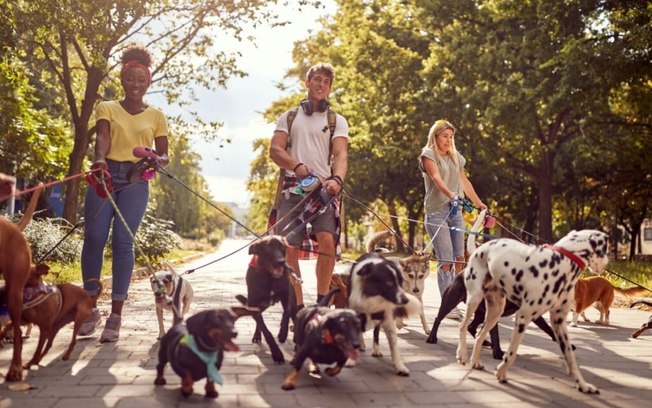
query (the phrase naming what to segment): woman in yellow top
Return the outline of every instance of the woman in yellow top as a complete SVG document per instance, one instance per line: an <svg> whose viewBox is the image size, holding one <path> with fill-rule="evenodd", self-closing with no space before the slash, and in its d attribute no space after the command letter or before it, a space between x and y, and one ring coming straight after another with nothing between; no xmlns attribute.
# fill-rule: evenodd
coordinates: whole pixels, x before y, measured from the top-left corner
<svg viewBox="0 0 652 408"><path fill-rule="evenodd" d="M143 98L151 83L151 56L144 47L132 46L123 53L121 61L123 65L120 75L124 96L123 100L100 102L96 109L96 121L97 135L95 149L95 158L92 168L103 168L110 173L113 186L112 197L134 236L145 214L149 195L149 185L147 179L130 183L127 174L139 159L133 155L133 148L140 146L153 147L160 158L158 164L165 167L168 163L168 130L165 116L161 111L145 103ZM112 226L112 308L100 338L100 342L114 342L118 340L123 305L127 297L134 264L134 246L130 235L107 199L99 196L94 188L89 187L86 192L84 215L85 219L84 242L81 259L82 274L86 291L92 296L94 305L91 317L82 325L79 335L91 335L101 323L101 316L97 306L97 296L98 286L94 283L87 283L87 279L99 279L102 266L105 246Z"/></svg>

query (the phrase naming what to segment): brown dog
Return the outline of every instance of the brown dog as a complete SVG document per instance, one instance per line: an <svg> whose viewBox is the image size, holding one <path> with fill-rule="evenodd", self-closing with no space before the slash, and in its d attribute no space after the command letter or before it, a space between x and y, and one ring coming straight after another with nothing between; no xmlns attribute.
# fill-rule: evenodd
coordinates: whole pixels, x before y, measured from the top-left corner
<svg viewBox="0 0 652 408"><path fill-rule="evenodd" d="M6 299L10 320L14 323L13 348L13 357L6 378L8 382L20 381L22 377L21 355L22 351L22 335L20 327L23 298L23 290L28 279L31 263L31 253L30 248L23 235L22 230L30 220L35 208L41 189L35 191L25 212L19 224L20 228L10 222L5 218L0 216L0 271L5 281Z"/></svg>
<svg viewBox="0 0 652 408"><path fill-rule="evenodd" d="M39 327L39 339L33 358L22 367L27 369L34 365L38 365L41 360L48 352L58 331L70 322L74 322L74 326L72 338L68 348L61 359L68 360L76 343L76 336L84 321L90 316L92 309L92 302L90 297L83 288L72 284L61 284L51 287L46 286L42 277L48 273L50 268L45 263L31 266L30 275L25 288L25 302L22 317L23 323L33 323ZM102 290L102 285L99 280L93 279L99 286L98 297ZM3 329L3 333L13 325Z"/></svg>
<svg viewBox="0 0 652 408"><path fill-rule="evenodd" d="M578 279L575 289L575 305L573 309L573 318L571 326L576 327L580 313L585 321L589 322L584 313L585 309L595 303L595 307L600 311L600 318L595 322L600 324L609 325L610 306L612 305L614 298L614 291L628 298L645 293L647 290L640 287L633 287L622 289L615 287L605 278L598 276L584 278Z"/></svg>
<svg viewBox="0 0 652 408"><path fill-rule="evenodd" d="M329 285L329 289L339 288L339 291L334 293L327 306L335 305L335 308L348 308L348 284L350 280L350 276L348 272L334 272L331 277L331 280Z"/></svg>

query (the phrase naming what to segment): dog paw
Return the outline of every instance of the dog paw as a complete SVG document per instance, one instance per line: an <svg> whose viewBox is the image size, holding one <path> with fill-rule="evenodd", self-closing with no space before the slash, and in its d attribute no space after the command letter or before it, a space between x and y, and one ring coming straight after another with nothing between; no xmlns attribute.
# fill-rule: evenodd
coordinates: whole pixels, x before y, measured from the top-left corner
<svg viewBox="0 0 652 408"><path fill-rule="evenodd" d="M437 344L438 339L437 338L434 334L435 333L430 333L427 339L426 338L426 343L433 344Z"/></svg>
<svg viewBox="0 0 652 408"><path fill-rule="evenodd" d="M427 336L428 335L431 333L431 330L427 328L424 328L424 332Z"/></svg>
<svg viewBox="0 0 652 408"><path fill-rule="evenodd" d="M473 362L472 367L474 369L480 370L484 370L484 364L480 361L475 361L477 362Z"/></svg>
<svg viewBox="0 0 652 408"><path fill-rule="evenodd" d="M497 367L496 372L495 370L495 375L498 380L498 381L502 383L507 382L507 368L504 362L501 362Z"/></svg>
<svg viewBox="0 0 652 408"><path fill-rule="evenodd" d="M600 393L598 389L594 386L591 384L584 381L578 383L578 390L581 392L591 394L598 394Z"/></svg>
<svg viewBox="0 0 652 408"><path fill-rule="evenodd" d="M406 377L410 375L410 373L409 369L402 364L396 366L396 375Z"/></svg>
<svg viewBox="0 0 652 408"><path fill-rule="evenodd" d="M166 383L166 382L165 378L161 377L157 377L154 382L155 385L165 385Z"/></svg>
<svg viewBox="0 0 652 408"><path fill-rule="evenodd" d="M286 390L291 390L295 388L295 384L291 382L284 382L281 387L282 389L288 391Z"/></svg>
<svg viewBox="0 0 652 408"><path fill-rule="evenodd" d="M324 370L327 375L332 377L335 376L340 373L341 369L341 367L337 366L333 367L328 367Z"/></svg>
<svg viewBox="0 0 652 408"><path fill-rule="evenodd" d="M320 370L318 365L311 362L309 365L308 369L309 373L313 375L317 375L320 374Z"/></svg>
<svg viewBox="0 0 652 408"><path fill-rule="evenodd" d="M275 363L279 364L283 364L285 363L285 359L282 352L280 350L272 353L272 358Z"/></svg>
<svg viewBox="0 0 652 408"><path fill-rule="evenodd" d="M382 357L383 355L381 351L379 350L373 350L371 354L371 356L376 357Z"/></svg>

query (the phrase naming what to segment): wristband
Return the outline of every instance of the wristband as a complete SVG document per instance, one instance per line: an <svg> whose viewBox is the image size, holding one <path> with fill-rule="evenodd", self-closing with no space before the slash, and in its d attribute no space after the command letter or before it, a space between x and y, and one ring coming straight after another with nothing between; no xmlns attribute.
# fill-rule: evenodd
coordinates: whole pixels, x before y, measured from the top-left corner
<svg viewBox="0 0 652 408"><path fill-rule="evenodd" d="M304 165L304 163L300 162L293 168L293 170L292 171L296 173L296 172L299 167Z"/></svg>

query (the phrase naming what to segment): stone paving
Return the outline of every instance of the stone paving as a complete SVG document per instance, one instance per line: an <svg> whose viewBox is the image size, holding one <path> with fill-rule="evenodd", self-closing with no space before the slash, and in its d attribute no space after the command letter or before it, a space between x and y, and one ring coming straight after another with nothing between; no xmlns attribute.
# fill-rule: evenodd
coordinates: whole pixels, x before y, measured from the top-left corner
<svg viewBox="0 0 652 408"><path fill-rule="evenodd" d="M153 386L158 351L157 328L153 298L148 279L134 281L125 307L120 341L116 343L99 344L99 333L79 339L70 361L62 361L61 356L70 339L71 326L63 328L55 340L54 345L39 367L25 372L24 386L31 388L25 391L11 390L12 383L0 382L0 408L15 407L52 408L101 407L137 408L202 406L229 407L388 407L418 406L469 407L640 407L648 405L652 399L652 332L645 333L638 339L631 339L631 333L649 318L650 312L621 308L612 309L610 327L585 322L576 328L569 328L571 339L577 347L576 355L585 379L600 388L600 395L585 395L576 390L573 380L567 376L565 364L555 343L533 325L529 327L514 365L508 373L509 383L499 384L492 373L499 362L492 359L490 350L484 348L482 358L487 368L481 372L459 364L454 360L458 334L457 321L445 320L439 330L439 344L427 344L418 317L408 320L408 327L399 331L399 348L411 373L409 377L395 376L386 340L381 333L381 347L384 357L372 358L369 351L362 353L357 366L343 371L336 377L311 377L305 370L300 376L295 390L283 391L280 386L291 366L274 364L266 345L251 344L254 322L249 317L237 321L239 352L227 352L221 372L224 378L224 386L218 386L219 396L216 400L204 399L204 381L195 383L193 395L186 399L179 392L180 380L168 366L166 372L167 386ZM190 313L212 307L234 304L234 294L246 293L244 276L249 256L245 250L184 276L194 285L195 297ZM180 272L201 266L243 246L247 242L226 240L219 252L179 267ZM431 324L438 309L440 300L433 273L426 284L426 317ZM314 261L302 261L305 290L307 301L315 299ZM499 323L503 349L507 348L513 319L503 317ZM266 311L266 320L273 332L277 332L281 306L275 306ZM6 373L11 355L11 345L6 345L0 352L0 376ZM24 343L23 360L32 356L39 332L35 329L32 337ZM289 341L281 346L289 361L294 345ZM105 318L111 303L105 299L99 303ZM588 317L596 320L598 311L589 308ZM371 344L371 331L364 336L367 344ZM172 317L166 315L166 329ZM336 268L347 268L345 263Z"/></svg>

